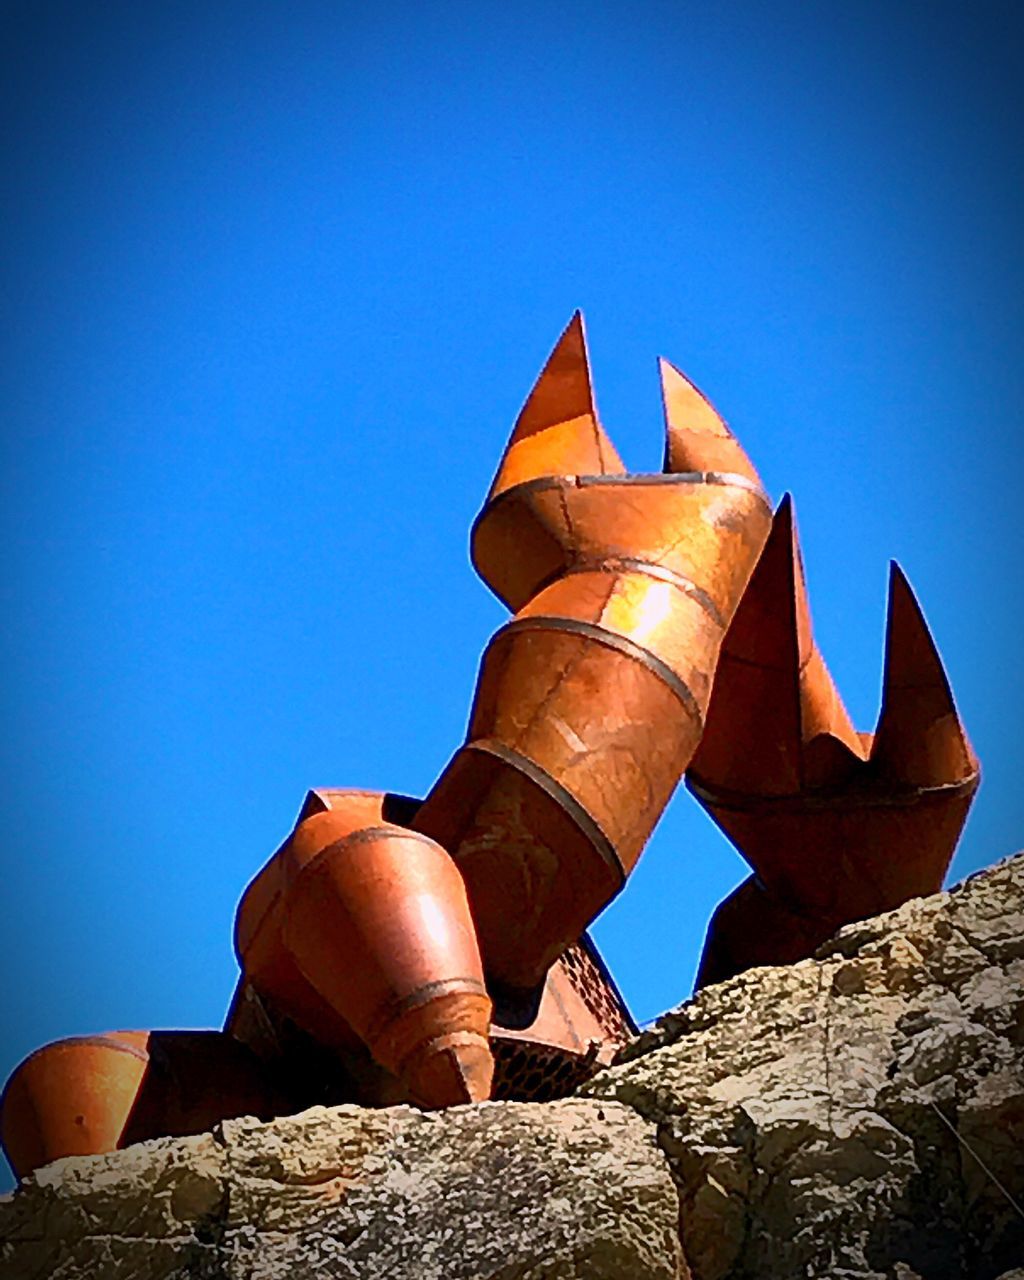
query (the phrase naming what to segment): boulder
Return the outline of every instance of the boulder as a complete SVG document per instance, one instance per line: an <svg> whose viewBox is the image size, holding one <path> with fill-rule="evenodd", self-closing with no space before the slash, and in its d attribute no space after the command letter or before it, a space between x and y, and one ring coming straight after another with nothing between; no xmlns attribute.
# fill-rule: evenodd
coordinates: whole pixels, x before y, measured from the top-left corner
<svg viewBox="0 0 1024 1280"><path fill-rule="evenodd" d="M755 969L707 990L660 1020L584 1091L590 1096L624 1103L655 1124L680 1194L680 1234L693 1275L701 1280L786 1280L790 1277L856 1277L860 1280L992 1280L1024 1261L1024 859L1020 854L946 893L911 901L892 913L846 927L807 961L789 967Z"/></svg>
<svg viewBox="0 0 1024 1280"><path fill-rule="evenodd" d="M481 1104L428 1115L407 1107L371 1110L356 1107L318 1108L264 1125L252 1118L226 1122L210 1136L147 1142L109 1156L68 1158L39 1171L0 1210L0 1274L6 1280L51 1277L67 1280L448 1280L620 1280L675 1280L683 1274L676 1228L678 1208L674 1186L649 1126L630 1109L614 1103L570 1100L548 1104Z"/></svg>

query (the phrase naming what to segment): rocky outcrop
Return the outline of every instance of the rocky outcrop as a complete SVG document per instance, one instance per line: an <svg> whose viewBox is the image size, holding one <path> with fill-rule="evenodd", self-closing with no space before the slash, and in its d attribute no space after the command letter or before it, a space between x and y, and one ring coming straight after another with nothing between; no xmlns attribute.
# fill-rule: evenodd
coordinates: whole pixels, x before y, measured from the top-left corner
<svg viewBox="0 0 1024 1280"><path fill-rule="evenodd" d="M1024 1262L1024 862L1020 855L966 882L951 893L911 902L895 912L845 928L811 960L786 968L754 970L710 989L664 1018L623 1053L624 1061L588 1086L589 1095L627 1104L654 1123L680 1193L680 1233L693 1274L703 1280L839 1276L870 1280L989 1280Z"/></svg>
<svg viewBox="0 0 1024 1280"><path fill-rule="evenodd" d="M482 1104L432 1116L410 1109L319 1108L265 1125L251 1119L226 1122L211 1136L143 1143L113 1156L67 1159L38 1172L4 1209L1 1274L6 1280L57 1277L61 1280L355 1280L620 1280L675 1280L680 1274L676 1192L649 1128L629 1107L583 1100L550 1104Z"/></svg>
<svg viewBox="0 0 1024 1280"><path fill-rule="evenodd" d="M663 1018L574 1099L548 1104L483 1104L428 1116L411 1109L321 1108L265 1125L252 1120L229 1121L209 1136L146 1143L109 1157L68 1159L42 1169L0 1207L0 1274L4 1279L291 1280L376 1277L398 1280L677 1280L690 1272L699 1280L784 1280L808 1277L866 1280L1024 1280L1024 858L1018 856L955 889L844 930L811 960L788 968L755 970L710 989Z"/></svg>

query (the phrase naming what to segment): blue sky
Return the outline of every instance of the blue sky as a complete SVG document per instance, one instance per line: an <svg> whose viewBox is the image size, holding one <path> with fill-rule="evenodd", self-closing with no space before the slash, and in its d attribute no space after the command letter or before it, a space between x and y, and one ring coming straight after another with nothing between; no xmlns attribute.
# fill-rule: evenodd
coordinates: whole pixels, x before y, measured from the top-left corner
<svg viewBox="0 0 1024 1280"><path fill-rule="evenodd" d="M467 534L523 397L574 307L586 312L599 410L628 466L656 471L662 443L655 356L666 355L709 393L747 446L774 497L794 491L819 640L859 728L873 728L879 696L887 559L899 559L923 603L985 773L952 879L1015 850L1024 829L1017 738L1021 722L1019 440L1022 381L1022 12L1017 5L728 3L351 5L310 3L4 5L3 345L0 354L3 706L2 793L5 922L0 941L0 1078L36 1045L62 1035L122 1027L219 1026L235 979L230 925L241 888L285 833L309 785L365 785L423 794L462 738L480 650L504 615L468 565ZM708 913L745 869L684 790L678 793L625 894L599 920L595 935L640 1020L688 995Z"/></svg>

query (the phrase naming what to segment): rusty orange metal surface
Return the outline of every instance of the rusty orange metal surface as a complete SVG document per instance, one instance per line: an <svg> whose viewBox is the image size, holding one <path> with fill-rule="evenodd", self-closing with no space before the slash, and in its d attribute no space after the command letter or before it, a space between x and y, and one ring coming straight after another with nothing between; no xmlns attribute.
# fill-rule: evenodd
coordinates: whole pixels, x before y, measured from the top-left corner
<svg viewBox="0 0 1024 1280"><path fill-rule="evenodd" d="M785 963L804 958L842 924L894 908L911 897L939 890L979 781L979 767L959 717L936 647L907 581L895 563L891 570L882 707L875 735L856 733L813 637L792 505L788 498L778 507L770 537L724 643L703 739L688 772L689 787L756 872L718 908L709 930L698 981L702 986L755 964Z"/></svg>
<svg viewBox="0 0 1024 1280"><path fill-rule="evenodd" d="M272 996L285 1013L326 1045L343 1052L359 1041L356 1032L307 979L283 941L286 864L284 854L293 839L294 831L245 890L235 918L235 948L244 979L258 991ZM313 790L307 793L295 824L297 828L310 816L332 810L339 836L386 821L396 809L401 811L405 798L381 792L352 790L332 792Z"/></svg>
<svg viewBox="0 0 1024 1280"><path fill-rule="evenodd" d="M75 1037L51 1044L30 1055L10 1078L0 1104L0 1135L13 1169L20 1178L51 1160L66 1156L103 1154L152 1137L202 1133L226 1118L249 1114L268 1119L279 1110L281 1099L254 1056L232 1038L220 1032L169 1032L119 1031L96 1036Z"/></svg>
<svg viewBox="0 0 1024 1280"><path fill-rule="evenodd" d="M659 360L666 439L663 471L669 473L703 472L743 476L760 488L762 482L750 459L717 410L702 392L671 363L663 358Z"/></svg>
<svg viewBox="0 0 1024 1280"><path fill-rule="evenodd" d="M478 946L460 874L446 851L424 835L387 822L352 830L349 813L331 808L303 818L283 852L283 944L301 973L326 1004L357 1032L377 1061L407 1084L412 1099L431 1108L489 1097L493 1064L487 1040L491 1006L484 984Z"/></svg>
<svg viewBox="0 0 1024 1280"><path fill-rule="evenodd" d="M522 411L472 538L473 559L483 578L517 614L492 639L483 657L467 740L426 799L413 824L450 850L465 878L492 990L528 1012L550 965L621 888L699 742L721 641L770 527L770 509L755 470L722 420L677 370L662 364L669 473L627 476L598 420L581 320L577 313L565 331Z"/></svg>

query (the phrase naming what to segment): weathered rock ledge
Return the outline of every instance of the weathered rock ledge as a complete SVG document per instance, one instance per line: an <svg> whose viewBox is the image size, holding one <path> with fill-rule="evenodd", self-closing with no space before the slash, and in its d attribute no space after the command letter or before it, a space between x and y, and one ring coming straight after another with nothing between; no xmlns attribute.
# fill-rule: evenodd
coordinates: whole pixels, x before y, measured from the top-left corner
<svg viewBox="0 0 1024 1280"><path fill-rule="evenodd" d="M0 1278L11 1279L332 1280L671 1280L691 1273L700 1280L784 1280L808 1277L866 1280L1024 1280L1024 856L1017 856L945 893L841 931L811 962L748 973L711 989L664 1017L575 1099L553 1104L485 1104L428 1116L411 1109L319 1109L264 1125L252 1119L227 1122L212 1135L146 1143L112 1156L63 1160L42 1170L0 1206Z"/></svg>

